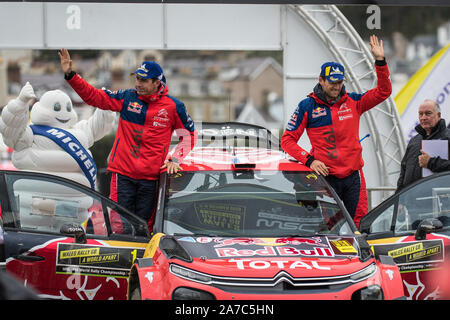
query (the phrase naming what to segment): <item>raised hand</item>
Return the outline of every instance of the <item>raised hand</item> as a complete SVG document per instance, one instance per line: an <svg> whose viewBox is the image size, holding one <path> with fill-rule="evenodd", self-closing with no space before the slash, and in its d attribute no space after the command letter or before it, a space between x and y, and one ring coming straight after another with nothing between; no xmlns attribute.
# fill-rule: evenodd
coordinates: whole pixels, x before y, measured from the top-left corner
<svg viewBox="0 0 450 320"><path fill-rule="evenodd" d="M374 35L373 35L371 36L370 37L370 41L371 51L373 55L376 60L383 60L385 56L384 57L383 41L378 39L378 37Z"/></svg>
<svg viewBox="0 0 450 320"><path fill-rule="evenodd" d="M27 103L31 100L36 98L33 87L31 85L28 81L21 90L18 97L21 101Z"/></svg>
<svg viewBox="0 0 450 320"><path fill-rule="evenodd" d="M70 55L67 49L63 48L58 53L60 59L61 67L62 71L66 74L67 74L71 73L72 69L72 60L70 59Z"/></svg>

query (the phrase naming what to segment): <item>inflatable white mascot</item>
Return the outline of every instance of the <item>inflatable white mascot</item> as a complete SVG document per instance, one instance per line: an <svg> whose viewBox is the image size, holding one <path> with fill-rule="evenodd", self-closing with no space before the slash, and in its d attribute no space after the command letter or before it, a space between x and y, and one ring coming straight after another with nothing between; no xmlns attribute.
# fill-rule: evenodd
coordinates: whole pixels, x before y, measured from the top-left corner
<svg viewBox="0 0 450 320"><path fill-rule="evenodd" d="M27 82L16 99L11 100L3 110L0 119L0 131L6 145L13 149L12 162L17 169L22 170L44 172L70 179L95 189L96 177L96 165L88 148L108 133L113 127L115 116L114 112L97 109L89 119L79 121L69 96L61 90L54 90L44 93L39 101L35 103L29 113L29 105L35 98L34 90L31 85ZM60 195L60 199L77 199L78 214L91 206L88 202L81 205L79 195L68 194L59 187L55 191L55 187L46 186L45 191L55 199ZM29 189L31 194L33 186L23 186L22 190ZM26 201L31 208L30 212L34 211L32 202ZM22 211L27 204L21 201L20 206ZM48 198L43 197L42 203L48 202ZM31 201L35 201L37 196L33 195ZM79 216L77 220L81 220L85 217ZM54 201L51 206L54 213Z"/></svg>

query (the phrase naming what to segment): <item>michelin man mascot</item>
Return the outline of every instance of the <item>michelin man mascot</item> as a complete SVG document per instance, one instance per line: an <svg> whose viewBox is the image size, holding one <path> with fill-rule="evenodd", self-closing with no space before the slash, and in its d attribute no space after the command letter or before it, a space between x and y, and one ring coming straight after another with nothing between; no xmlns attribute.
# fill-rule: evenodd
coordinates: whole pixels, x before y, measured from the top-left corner
<svg viewBox="0 0 450 320"><path fill-rule="evenodd" d="M12 160L15 167L20 170L35 171L47 173L70 179L95 189L97 168L89 149L98 140L105 136L112 129L115 117L114 112L97 109L89 119L78 121L77 115L73 108L72 103L68 95L60 90L54 90L44 93L39 101L35 103L29 113L29 105L36 98L31 84L27 82L16 99L11 100L3 110L0 119L0 131L6 145L13 149ZM57 196L59 190L47 190L47 192ZM70 194L60 195L71 198Z"/></svg>

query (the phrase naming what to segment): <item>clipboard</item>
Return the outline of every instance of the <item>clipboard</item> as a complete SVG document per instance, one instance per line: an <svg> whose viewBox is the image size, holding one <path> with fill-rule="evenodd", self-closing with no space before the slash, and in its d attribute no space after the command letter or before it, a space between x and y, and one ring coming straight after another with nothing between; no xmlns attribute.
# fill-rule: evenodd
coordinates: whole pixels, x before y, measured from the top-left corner
<svg viewBox="0 0 450 320"><path fill-rule="evenodd" d="M422 150L428 154L432 157L438 157L438 155L441 159L445 159L448 160L448 144L449 144L448 140L422 140ZM426 177L433 174L433 172L427 168L422 168L422 177Z"/></svg>

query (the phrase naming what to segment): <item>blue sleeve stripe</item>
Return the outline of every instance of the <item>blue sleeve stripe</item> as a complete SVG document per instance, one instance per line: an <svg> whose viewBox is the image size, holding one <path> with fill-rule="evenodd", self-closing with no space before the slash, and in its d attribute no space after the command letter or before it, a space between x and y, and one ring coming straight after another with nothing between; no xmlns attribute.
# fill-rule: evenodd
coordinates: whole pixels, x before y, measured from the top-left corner
<svg viewBox="0 0 450 320"><path fill-rule="evenodd" d="M125 95L125 90L112 91L107 89L103 89L104 92L111 98L116 100L120 100L124 99Z"/></svg>
<svg viewBox="0 0 450 320"><path fill-rule="evenodd" d="M359 93L351 92L353 93L349 93L348 95L352 100L357 101L361 100L361 98L368 92L361 93L363 94L357 94Z"/></svg>
<svg viewBox="0 0 450 320"><path fill-rule="evenodd" d="M175 104L177 113L184 126L188 131L193 132L195 129L194 125L194 121L192 119L189 115L185 106L184 103L170 96L168 96Z"/></svg>
<svg viewBox="0 0 450 320"><path fill-rule="evenodd" d="M291 131L297 130L299 126L302 122L304 118L305 112L308 112L309 108L310 110L312 105L313 99L306 99L302 101L298 104L298 105L291 117L286 128L286 130Z"/></svg>

